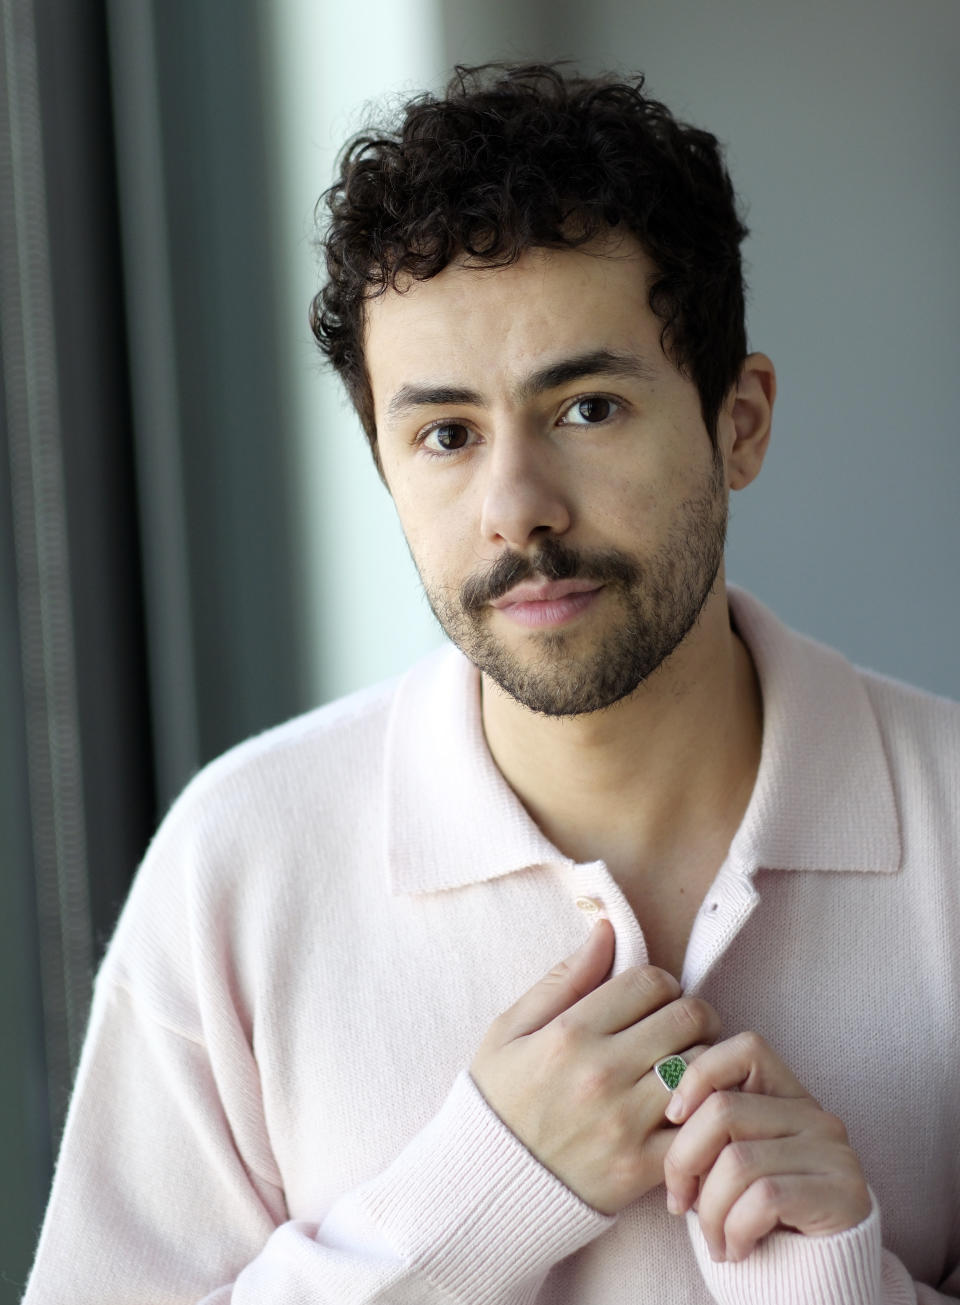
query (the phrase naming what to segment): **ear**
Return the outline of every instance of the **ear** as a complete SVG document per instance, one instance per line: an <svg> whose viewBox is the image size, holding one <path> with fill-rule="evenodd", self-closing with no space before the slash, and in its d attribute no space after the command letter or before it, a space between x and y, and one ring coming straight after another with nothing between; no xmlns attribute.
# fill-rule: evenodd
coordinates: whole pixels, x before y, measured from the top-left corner
<svg viewBox="0 0 960 1305"><path fill-rule="evenodd" d="M773 362L763 353L751 353L745 360L737 384L730 392L722 410L719 434L724 444L727 485L732 490L739 490L750 484L760 471L769 444L773 406L776 394L776 378Z"/></svg>

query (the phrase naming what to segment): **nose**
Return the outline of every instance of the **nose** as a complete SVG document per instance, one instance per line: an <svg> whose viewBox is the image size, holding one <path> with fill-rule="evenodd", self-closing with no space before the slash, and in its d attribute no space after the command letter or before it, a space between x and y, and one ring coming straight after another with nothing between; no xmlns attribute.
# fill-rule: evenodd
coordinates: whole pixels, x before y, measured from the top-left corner
<svg viewBox="0 0 960 1305"><path fill-rule="evenodd" d="M493 441L486 463L480 526L484 540L498 544L507 544L519 552L544 535L565 533L571 523L571 508L559 470L554 464L550 450L527 432L519 432Z"/></svg>

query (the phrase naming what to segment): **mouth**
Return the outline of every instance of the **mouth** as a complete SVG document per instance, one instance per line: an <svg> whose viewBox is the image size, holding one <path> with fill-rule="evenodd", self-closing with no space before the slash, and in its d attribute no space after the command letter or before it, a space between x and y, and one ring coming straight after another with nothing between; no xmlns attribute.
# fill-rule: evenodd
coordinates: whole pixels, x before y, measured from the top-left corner
<svg viewBox="0 0 960 1305"><path fill-rule="evenodd" d="M573 579L562 581L526 581L515 586L500 598L489 604L514 623L530 628L539 627L553 627L565 624L592 606L605 586L602 582L586 579L578 580Z"/></svg>
<svg viewBox="0 0 960 1305"><path fill-rule="evenodd" d="M533 580L525 581L517 584L501 597L492 601L490 605L500 610L519 603L558 601L571 595L598 590L603 583L589 579L571 579L562 581Z"/></svg>

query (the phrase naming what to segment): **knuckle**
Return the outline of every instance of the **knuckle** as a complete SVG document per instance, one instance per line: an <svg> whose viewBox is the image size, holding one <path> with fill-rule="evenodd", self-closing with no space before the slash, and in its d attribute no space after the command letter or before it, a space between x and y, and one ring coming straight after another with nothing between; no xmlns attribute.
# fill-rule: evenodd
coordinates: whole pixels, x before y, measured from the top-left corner
<svg viewBox="0 0 960 1305"><path fill-rule="evenodd" d="M585 1041L583 1029L568 1012L563 1012L552 1021L541 1033L541 1063L552 1068L556 1072L565 1071L568 1066L581 1058Z"/></svg>
<svg viewBox="0 0 960 1305"><path fill-rule="evenodd" d="M839 1117L827 1111L821 1111L819 1118L820 1127L823 1134L829 1141L840 1143L844 1145L848 1144L848 1135L845 1125Z"/></svg>
<svg viewBox="0 0 960 1305"><path fill-rule="evenodd" d="M768 1044L759 1034L749 1029L737 1035L737 1040L743 1053L751 1060L758 1060L765 1056L768 1050Z"/></svg>
<svg viewBox="0 0 960 1305"><path fill-rule="evenodd" d="M550 1025L552 1039L559 1050L574 1050L582 1044L583 1038L583 1028L577 1017L568 1010L557 1015Z"/></svg>
<svg viewBox="0 0 960 1305"><path fill-rule="evenodd" d="M764 1175L756 1180L753 1186L759 1199L766 1208L778 1209L782 1196L782 1189L781 1184L777 1177L772 1175Z"/></svg>
<svg viewBox="0 0 960 1305"><path fill-rule="evenodd" d="M672 999L679 991L679 986L674 976L655 966L647 965L633 968L627 972L630 982L636 991L646 1002L648 1006L659 1006Z"/></svg>
<svg viewBox="0 0 960 1305"><path fill-rule="evenodd" d="M866 1181L858 1157L851 1147L847 1146L840 1149L838 1158L834 1169L839 1183L851 1190L862 1191L866 1190Z"/></svg>
<svg viewBox="0 0 960 1305"><path fill-rule="evenodd" d="M566 987L572 985L572 972L567 960L560 960L550 969L541 982L552 987Z"/></svg>
<svg viewBox="0 0 960 1305"><path fill-rule="evenodd" d="M669 1008L669 1015L674 1026L687 1045L700 1040L709 1029L709 1007L701 999L693 997L684 997L672 1002Z"/></svg>
<svg viewBox="0 0 960 1305"><path fill-rule="evenodd" d="M511 1012L507 1011L500 1014L490 1023L484 1035L478 1054L489 1054L510 1041L512 1036Z"/></svg>
<svg viewBox="0 0 960 1305"><path fill-rule="evenodd" d="M681 1008L679 1014L689 1028L699 1037L708 1036L713 1029L718 1017L711 1006L705 1001L698 997L684 997L676 1004Z"/></svg>
<svg viewBox="0 0 960 1305"><path fill-rule="evenodd" d="M704 1001L705 1032L704 1041L710 1043L714 1043L721 1037L722 1029L722 1022L720 1016L713 1006Z"/></svg>
<svg viewBox="0 0 960 1305"><path fill-rule="evenodd" d="M612 1066L606 1065L589 1065L583 1072L577 1085L576 1094L581 1105L593 1105L608 1098L615 1087L617 1077ZM618 1111L608 1113L607 1117L615 1127L619 1125Z"/></svg>
<svg viewBox="0 0 960 1305"><path fill-rule="evenodd" d="M712 1093L702 1105L701 1110L705 1112L708 1120L712 1126L729 1134L732 1130L734 1124L739 1103L739 1094L723 1090L719 1090Z"/></svg>
<svg viewBox="0 0 960 1305"><path fill-rule="evenodd" d="M855 1194L859 1194L865 1190L865 1181L860 1170L859 1165L851 1154L853 1162L842 1165L839 1171L835 1171L834 1177L835 1189L839 1193L848 1197Z"/></svg>
<svg viewBox="0 0 960 1305"><path fill-rule="evenodd" d="M484 1032L482 1040L478 1050L484 1050L498 1043L506 1026L506 1018L505 1014L500 1014L491 1021Z"/></svg>
<svg viewBox="0 0 960 1305"><path fill-rule="evenodd" d="M680 1037L685 1042L695 1040L699 1027L696 1014L687 998L672 1003L669 1009L670 1019Z"/></svg>
<svg viewBox="0 0 960 1305"><path fill-rule="evenodd" d="M663 1163L665 1179L677 1181L688 1176L688 1172L683 1157L679 1152L677 1145L672 1145L665 1155Z"/></svg>
<svg viewBox="0 0 960 1305"><path fill-rule="evenodd" d="M736 1141L729 1144L724 1150L725 1166L735 1178L741 1181L748 1180L755 1168L755 1155L754 1148L751 1143L744 1141Z"/></svg>

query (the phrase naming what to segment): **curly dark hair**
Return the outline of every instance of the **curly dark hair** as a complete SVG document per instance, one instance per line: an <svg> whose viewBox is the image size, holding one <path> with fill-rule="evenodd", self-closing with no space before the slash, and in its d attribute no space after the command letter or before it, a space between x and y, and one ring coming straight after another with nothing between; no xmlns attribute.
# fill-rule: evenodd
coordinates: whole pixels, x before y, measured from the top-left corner
<svg viewBox="0 0 960 1305"><path fill-rule="evenodd" d="M704 423L715 444L720 406L739 376L746 353L744 286L739 246L747 234L716 137L675 119L664 105L644 95L642 75L623 82L609 74L592 78L566 73L562 65L490 65L457 69L441 99L427 92L407 102L397 123L368 129L348 142L340 157L338 178L322 197L331 214L322 245L329 280L311 303L310 324L318 344L343 380L379 463L372 395L365 366L363 342L365 301L405 278L429 279L463 254L493 267L511 265L529 248L574 248L618 227L634 235L658 269L649 291L650 308L662 322L661 347L697 387Z"/></svg>

